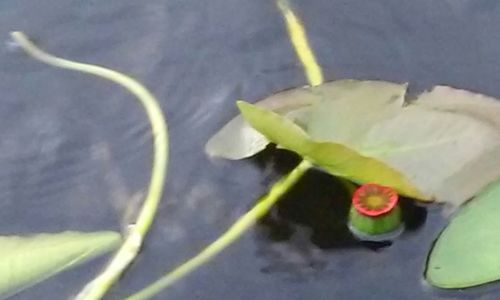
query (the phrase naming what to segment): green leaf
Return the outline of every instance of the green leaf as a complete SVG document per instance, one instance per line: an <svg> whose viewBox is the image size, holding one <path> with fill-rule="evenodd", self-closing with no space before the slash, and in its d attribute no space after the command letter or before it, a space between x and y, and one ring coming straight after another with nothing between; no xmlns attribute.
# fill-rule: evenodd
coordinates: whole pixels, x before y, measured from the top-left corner
<svg viewBox="0 0 500 300"><path fill-rule="evenodd" d="M27 287L35 284L57 273L74 266L80 264L106 252L110 251L119 246L121 238L119 234L115 232L100 232L88 233L67 231L66 232L51 234L39 234L25 237L17 236L0 236L0 298L9 296Z"/></svg>
<svg viewBox="0 0 500 300"><path fill-rule="evenodd" d="M245 102L239 101L237 104L244 117L253 127L264 135L271 141L286 149L294 151L301 155L306 159L319 166L334 175L344 177L359 183L371 182L393 187L399 192L404 195L425 200L425 196L420 193L402 174L376 159L361 155L341 144L328 142L316 142L309 138L307 134L297 125L291 121L273 112L258 107Z"/></svg>
<svg viewBox="0 0 500 300"><path fill-rule="evenodd" d="M434 109L444 111L466 115L488 124L500 130L500 107L499 100L488 96L446 86L436 86L431 91L421 94L412 104Z"/></svg>
<svg viewBox="0 0 500 300"><path fill-rule="evenodd" d="M295 121L300 125L304 125L308 122L310 112L309 107L313 104L325 99L332 100L341 100L345 98L352 99L360 99L366 96L373 97L377 91L390 97L395 95L402 101L406 89L406 85L396 84L379 81L338 80L330 82L314 87L304 87L287 90L273 95L254 104L260 107L266 108ZM261 134L250 126L241 116L237 116L229 122L213 136L210 138L205 147L205 152L210 156L217 156L235 160L249 157L263 150L270 142ZM351 92L354 88L355 93Z"/></svg>
<svg viewBox="0 0 500 300"><path fill-rule="evenodd" d="M382 82L366 82L354 81L345 83L343 91L336 101L326 99L312 106L307 127L308 133L316 140L329 141L342 144L365 156L376 158L402 173L429 198L439 201L459 205L472 197L486 185L500 176L500 102L489 97L447 87L438 87L419 96L418 100L404 106L404 93L406 86Z"/></svg>
<svg viewBox="0 0 500 300"><path fill-rule="evenodd" d="M500 227L500 180L491 184L474 199L465 205L451 221L437 240L430 254L426 272L426 278L432 285L442 288L464 288L479 285L500 279L500 235L498 231Z"/></svg>
<svg viewBox="0 0 500 300"><path fill-rule="evenodd" d="M418 106L455 114L459 114L476 120L496 130L500 130L500 101L497 99L468 91L453 88L445 86L436 86L430 91L422 94L412 104ZM493 180L500 177L500 144L497 138L488 142L495 144L489 149L477 157L462 165L461 169L443 181L439 197L442 201L452 203L458 204L462 203L464 199L470 198L483 188Z"/></svg>
<svg viewBox="0 0 500 300"><path fill-rule="evenodd" d="M407 84L399 84L381 81L340 80L330 84L329 89L325 92L325 97L311 108L310 121L307 125L307 131L313 139L321 141L333 141L342 143L348 146L353 145L373 124L396 115L402 110Z"/></svg>
<svg viewBox="0 0 500 300"><path fill-rule="evenodd" d="M409 105L404 108L401 113L394 117L374 124L357 143L353 148L361 153L368 156L377 158L403 173L425 194L441 202L447 202L459 205L472 197L487 184L497 178L481 172L473 173L474 165L488 153L500 145L500 132L482 122L463 115L435 110L413 105ZM473 179L484 183L467 189L452 183L453 177L465 170L466 179Z"/></svg>
<svg viewBox="0 0 500 300"><path fill-rule="evenodd" d="M241 116L237 116L229 122L213 136L210 138L205 147L205 152L210 156L217 156L235 160L249 157L263 150L270 142L261 134L250 126ZM304 117L304 111L300 109L319 101L320 97L317 93L315 93L313 88L306 87L286 91L278 93L256 103L256 105L272 110L284 115L289 114L292 119L300 119ZM299 111L296 116L295 111Z"/></svg>
<svg viewBox="0 0 500 300"><path fill-rule="evenodd" d="M273 123L277 130L269 130L268 126L259 127L263 121L257 118L250 124L258 130L251 129L246 122L242 130L248 133L232 132L233 136L220 144L239 153L253 154L263 149L271 139L280 147L295 151L329 172L359 182L369 180L380 183L385 182L409 195L420 194L417 198L450 203L457 207L472 197L488 184L500 176L500 102L493 98L466 91L440 86L419 96L416 101L405 103L406 84L378 81L340 80L331 82L312 88L291 90L271 97L275 109L289 98L291 103L309 103L291 111L275 112L295 122L280 120ZM349 157L349 163L338 164L343 157ZM379 181L374 180L373 172L379 172ZM395 183L397 177L406 179ZM370 164L375 170L367 170ZM392 171L384 173L380 169Z"/></svg>

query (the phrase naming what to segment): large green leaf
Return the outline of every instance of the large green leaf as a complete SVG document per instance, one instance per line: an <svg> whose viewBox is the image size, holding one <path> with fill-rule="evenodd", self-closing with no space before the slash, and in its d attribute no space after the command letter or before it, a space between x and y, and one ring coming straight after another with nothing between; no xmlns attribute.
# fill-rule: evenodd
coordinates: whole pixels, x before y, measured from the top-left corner
<svg viewBox="0 0 500 300"><path fill-rule="evenodd" d="M39 234L25 237L17 236L0 236L0 298L7 297L27 287L37 283L59 272L89 260L108 251L114 250L120 243L120 235L115 232L96 232L92 233L74 232L70 231L66 232L51 234Z"/></svg>
<svg viewBox="0 0 500 300"><path fill-rule="evenodd" d="M341 143L364 156L376 158L402 173L429 198L442 202L448 202L457 206L469 199L489 183L500 176L500 106L500 102L489 97L447 87L438 87L421 95L417 100L408 105L404 105L404 97L405 85L380 82L364 82L354 81L349 85L345 84L341 100L326 99L312 106L309 121L305 126L311 137L317 140Z"/></svg>
<svg viewBox="0 0 500 300"><path fill-rule="evenodd" d="M477 170L473 173L476 163L500 145L500 132L484 123L464 115L434 110L418 106L409 105L404 108L401 113L396 116L372 125L369 129L353 148L364 155L377 158L405 174L424 194L429 195L438 201L460 204L469 199L488 183L498 178ZM466 189L453 183L453 177L463 171L467 173L465 178L483 182L483 185L476 186Z"/></svg>
<svg viewBox="0 0 500 300"><path fill-rule="evenodd" d="M487 125L495 129L500 130L500 101L497 99L468 91L453 88L445 86L436 86L430 91L422 94L411 104L436 110L459 114L470 117ZM465 199L470 198L493 180L500 177L500 141L497 140L489 141L497 144L479 156L462 165L461 169L443 181L438 197L444 201L459 204ZM463 146L468 148L468 143Z"/></svg>
<svg viewBox="0 0 500 300"><path fill-rule="evenodd" d="M331 173L361 182L372 178L373 172L379 172L379 181L390 182L394 188L393 176L378 171L381 164L403 176L406 182L420 192L420 198L452 203L456 207L472 197L488 184L500 176L500 102L493 98L466 91L440 86L422 94L413 102L405 103L404 99L407 85L380 81L338 80L312 88L301 88L280 93L267 99L271 104L260 105L296 122L297 126L290 121L273 123L276 128L274 140L279 146L299 153ZM226 157L238 158L253 154L263 149L269 141L270 130L256 127L262 122L257 119L252 124L256 131L240 118L242 127L229 126L233 131L218 142L219 146L218 153ZM348 164L337 163L344 157L351 157ZM294 109L279 111L288 102ZM355 163L363 163L365 167L352 168ZM369 164L376 165L375 170L366 170ZM319 157L310 153L328 153ZM224 154L221 147L228 149ZM364 162L361 158L372 159ZM290 133L294 138L286 138ZM236 155L232 156L231 151L235 151Z"/></svg>
<svg viewBox="0 0 500 300"><path fill-rule="evenodd" d="M451 221L435 243L429 258L426 273L426 278L432 285L442 288L464 288L479 285L500 279L500 236L499 232L500 224L499 214L500 210L500 180L491 184L474 199L465 205Z"/></svg>
<svg viewBox="0 0 500 300"><path fill-rule="evenodd" d="M297 125L291 121L271 111L263 109L245 102L239 101L238 106L244 117L253 127L264 135L271 141L278 144L282 147L296 152L308 160L334 175L344 177L359 183L372 182L392 187L398 190L401 194L420 199L426 200L426 197L415 188L402 174L376 159L361 155L341 144L329 142L317 142L310 139L306 133Z"/></svg>
<svg viewBox="0 0 500 300"><path fill-rule="evenodd" d="M305 125L305 119L309 120L309 106L323 100L331 101L341 101L354 102L363 101L369 98L383 103L390 101L401 106L403 102L407 84L398 84L380 81L339 80L330 82L314 87L304 87L287 90L273 95L255 104L273 111L279 114L296 121L301 125ZM264 136L250 126L241 116L236 116L213 136L209 140L205 147L205 152L211 156L218 156L230 159L242 159L253 155L264 149L269 142ZM343 126L333 126L339 130L349 130L349 124L343 122L349 120L351 114L346 114L339 112L339 116L348 116L337 122ZM365 108L364 112L371 110L365 106L359 106Z"/></svg>
<svg viewBox="0 0 500 300"><path fill-rule="evenodd" d="M431 91L421 94L412 104L426 107L438 110L467 115L495 127L500 130L500 107L499 100L488 96L446 86L436 86Z"/></svg>
<svg viewBox="0 0 500 300"><path fill-rule="evenodd" d="M348 146L355 144L358 139L375 123L400 113L403 107L407 84L399 84L381 81L372 81L342 80L330 85L328 92L322 100L311 108L310 121L307 125L307 130L311 137L316 140L331 141L342 143Z"/></svg>

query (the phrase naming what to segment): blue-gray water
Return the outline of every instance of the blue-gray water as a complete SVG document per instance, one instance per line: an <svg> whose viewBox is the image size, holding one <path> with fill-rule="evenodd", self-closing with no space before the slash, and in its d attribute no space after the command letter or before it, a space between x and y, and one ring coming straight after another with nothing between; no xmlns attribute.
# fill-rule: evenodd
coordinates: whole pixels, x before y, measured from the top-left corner
<svg viewBox="0 0 500 300"><path fill-rule="evenodd" d="M47 51L71 59L99 64L125 72L140 80L158 97L167 116L171 132L171 160L164 198L158 216L141 256L108 298L121 299L196 253L245 212L282 172L294 165L295 157L271 151L250 160L240 161L209 160L203 152L203 146L210 136L236 113L235 98L254 101L281 90L306 84L302 69L291 47L279 12L271 0L197 1L193 0L113 1L34 1L2 0L0 6L0 234L11 234L72 229L85 230L122 229L130 203L137 202L149 179L151 145L148 122L134 98L114 84L89 76L52 68L39 63L16 51L8 43L8 31L23 30ZM427 252L445 223L439 208L421 209L407 206L409 230L390 247L375 249L358 244L346 233L343 221L346 198L341 186L327 176L313 172L255 229L213 261L160 295L158 299L318 300L337 299L499 299L498 284L462 291L437 291L426 285L422 278ZM376 79L410 83L410 91L414 94L437 84L446 84L500 97L500 3L493 0L429 0L409 1L316 0L292 2L298 14L303 20L312 44L328 80L339 78ZM102 265L102 259L83 267L66 272L17 295L13 299L67 299L81 288Z"/></svg>

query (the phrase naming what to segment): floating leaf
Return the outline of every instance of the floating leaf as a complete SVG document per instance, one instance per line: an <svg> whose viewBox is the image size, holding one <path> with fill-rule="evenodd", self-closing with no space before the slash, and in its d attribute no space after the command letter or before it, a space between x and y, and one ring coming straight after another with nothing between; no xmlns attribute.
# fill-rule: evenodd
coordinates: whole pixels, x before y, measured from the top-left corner
<svg viewBox="0 0 500 300"><path fill-rule="evenodd" d="M270 142L261 134L250 126L241 116L236 116L213 136L210 138L205 147L205 152L211 156L218 156L235 160L249 157L263 150ZM319 100L318 95L314 92L312 88L304 87L278 93L256 103L256 105L275 111L281 114L286 114L302 108L311 104Z"/></svg>
<svg viewBox="0 0 500 300"><path fill-rule="evenodd" d="M290 111L274 112L296 122L293 138L298 139L298 128L303 141L286 138L290 133L290 123L274 123L280 131L273 141L279 145L307 157L332 174L363 182L368 178L372 178L371 172L360 166L355 170L364 174L353 174L352 162L338 166L341 157L333 158L342 146L346 155L359 158L374 159L377 165L381 163L405 177L406 185L415 187L412 192L420 191L418 198L451 203L457 206L469 199L488 184L500 176L500 102L493 98L466 91L440 86L419 96L417 100L407 104L404 100L407 85L380 81L338 80L312 88L303 88L287 91L268 98L272 104L263 107L278 108L290 98L289 103L301 103ZM223 145L227 148L225 156L233 150L238 153L231 158L241 157L241 153L252 154L263 149L269 141L261 135L263 128L253 129L241 119L243 126L225 136ZM311 142L328 142L323 145L315 144L315 153L328 153L320 157L311 157L311 149L301 149L306 145L311 148ZM379 181L393 182L386 177ZM255 126L262 122L257 120L251 124ZM264 136L270 133L267 127Z"/></svg>
<svg viewBox="0 0 500 300"><path fill-rule="evenodd" d="M491 184L474 199L465 205L451 221L437 240L430 254L426 272L426 278L432 285L442 288L464 288L479 285L500 279L500 236L498 232L500 225L500 180Z"/></svg>
<svg viewBox="0 0 500 300"><path fill-rule="evenodd" d="M448 87L438 87L419 96L418 100L404 106L404 91L407 86L389 83L354 81L350 83L351 95L347 89L348 85L344 83L343 100L332 101L327 99L313 105L309 116L310 122L305 126L309 134L316 140L323 140L341 143L366 156L377 158L402 173L428 197L457 206L469 199L488 184L500 176L500 102L490 97Z"/></svg>
<svg viewBox="0 0 500 300"><path fill-rule="evenodd" d="M297 125L291 121L275 113L241 101L239 101L238 106L246 120L256 129L263 134L271 141L278 144L282 147L296 152L301 155L306 159L319 166L334 175L344 177L359 183L371 182L393 187L399 192L404 195L425 200L425 196L420 193L414 186L412 186L402 174L376 159L363 156L348 148L341 144L328 142L316 142L309 138L307 134Z"/></svg>
<svg viewBox="0 0 500 300"><path fill-rule="evenodd" d="M120 242L120 234L113 232L97 232L93 233L73 232L69 231L55 234L39 234L27 237L15 236L0 236L0 298L9 296L27 287L35 284L57 273L98 256L119 246Z"/></svg>
<svg viewBox="0 0 500 300"><path fill-rule="evenodd" d="M324 99L331 101L355 101L364 100L368 97L385 101L389 100L402 106L407 85L378 81L339 80L330 82L314 87L305 87L293 89L278 93L256 103L260 107L266 108L294 120L300 125L305 125L309 118L309 106ZM241 116L237 116L228 123L209 140L205 147L205 152L211 156L218 156L230 159L242 159L253 155L264 149L269 142L264 136L250 126ZM340 128L348 128L345 124ZM339 116L345 116L341 112Z"/></svg>
<svg viewBox="0 0 500 300"><path fill-rule="evenodd" d="M309 119L310 121L307 125L307 131L313 139L339 142L349 146L354 144L371 126L377 122L391 117L397 114L402 110L407 84L399 84L381 81L372 81L343 80L339 81L335 81L328 90L323 100L312 107Z"/></svg>
<svg viewBox="0 0 500 300"><path fill-rule="evenodd" d="M432 90L421 95L411 104L433 109L462 115L470 117L482 122L500 131L500 101L494 98L466 91L445 86L436 86ZM469 199L493 180L500 177L500 144L498 144L476 158L463 165L461 169L444 181L441 188L439 197L442 201L451 203L460 204L465 199ZM498 140L490 141L491 142L498 142ZM464 147L468 147L467 143Z"/></svg>
<svg viewBox="0 0 500 300"><path fill-rule="evenodd" d="M412 104L443 111L467 115L481 121L485 122L494 127L500 130L500 107L499 100L494 98L468 91L445 86L436 86L431 91L421 94L416 101L412 102Z"/></svg>
<svg viewBox="0 0 500 300"><path fill-rule="evenodd" d="M406 107L395 117L374 124L357 143L354 149L365 155L377 158L403 173L414 184L425 194L439 201L449 201L459 205L469 199L485 185L469 190L462 189L455 192L453 199L449 197L448 192L458 187L451 184L451 178L468 166L469 168L488 153L500 145L500 132L484 124L484 123L463 115L429 109L411 105ZM471 173L468 169L467 178L476 177L477 180L481 179L486 184L497 178L484 173Z"/></svg>

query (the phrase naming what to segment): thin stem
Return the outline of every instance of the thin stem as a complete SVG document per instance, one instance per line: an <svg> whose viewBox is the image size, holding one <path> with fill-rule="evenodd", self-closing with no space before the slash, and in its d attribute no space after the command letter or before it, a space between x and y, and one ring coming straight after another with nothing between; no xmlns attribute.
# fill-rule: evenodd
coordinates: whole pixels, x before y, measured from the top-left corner
<svg viewBox="0 0 500 300"><path fill-rule="evenodd" d="M23 32L12 32L11 35L15 42L21 46L27 53L37 60L56 67L73 70L94 75L114 82L120 85L136 96L138 100L145 110L151 124L154 147L152 170L148 192L135 224L131 228L124 242L102 273L89 283L76 299L93 300L101 299L113 284L119 279L121 275L137 255L144 239L154 219L162 193L168 162L168 129L161 108L153 95L140 83L130 77L118 72L100 66L76 62L56 57L45 52L32 43Z"/></svg>
<svg viewBox="0 0 500 300"><path fill-rule="evenodd" d="M300 61L303 66L305 74L310 85L315 86L322 84L324 80L321 68L317 61L316 57L312 48L309 43L305 29L300 19L295 14L290 7L290 4L288 0L277 0L277 5L281 12L285 21L287 28L290 40Z"/></svg>
<svg viewBox="0 0 500 300"><path fill-rule="evenodd" d="M263 199L247 213L235 222L225 233L196 256L175 269L144 289L126 299L127 300L140 300L150 298L196 269L208 261L227 247L237 239L253 225L257 219L265 215L276 201L289 189L294 185L307 169L311 167L310 163L304 160L288 176L277 183L272 187L268 195ZM324 80L322 70L308 41L306 32L301 21L294 13L291 9L288 0L277 0L278 7L283 15L287 28L290 40L300 61L303 66L305 74L310 85L315 86L322 84Z"/></svg>
<svg viewBox="0 0 500 300"><path fill-rule="evenodd" d="M255 224L257 220L264 216L269 210L302 176L312 165L308 162L304 160L285 177L281 179L273 186L267 195L258 202L253 208L240 218L223 234L198 254L172 271L142 290L126 299L127 300L139 300L148 299L187 275L202 265L206 263L239 238Z"/></svg>

